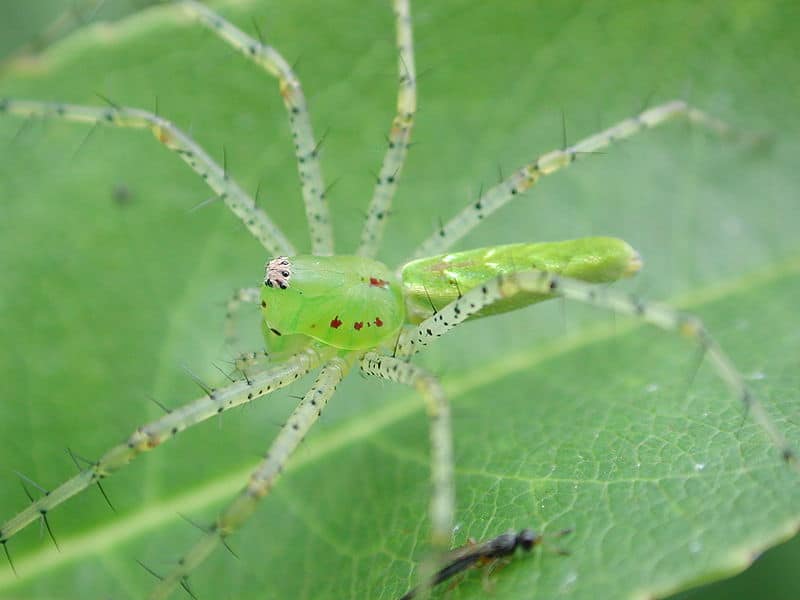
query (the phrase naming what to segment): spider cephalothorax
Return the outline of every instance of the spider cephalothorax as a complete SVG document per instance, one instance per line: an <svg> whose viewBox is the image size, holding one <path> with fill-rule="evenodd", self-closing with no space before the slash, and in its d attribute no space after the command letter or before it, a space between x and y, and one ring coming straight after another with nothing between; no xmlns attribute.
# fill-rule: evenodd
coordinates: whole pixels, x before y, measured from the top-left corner
<svg viewBox="0 0 800 600"><path fill-rule="evenodd" d="M280 332L281 337L288 335L302 335L341 349L368 349L378 347L395 337L405 321L405 310L402 287L391 270L380 262L361 256L324 256L299 255L289 258L279 257L268 262L267 278L261 290L261 305L264 318L271 333ZM272 347L282 342L269 335L266 342Z"/></svg>

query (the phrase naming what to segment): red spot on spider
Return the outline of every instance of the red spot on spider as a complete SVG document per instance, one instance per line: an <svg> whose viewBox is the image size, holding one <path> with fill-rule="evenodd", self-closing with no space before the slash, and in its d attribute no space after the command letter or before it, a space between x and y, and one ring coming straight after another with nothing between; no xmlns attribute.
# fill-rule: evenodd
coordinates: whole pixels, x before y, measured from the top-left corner
<svg viewBox="0 0 800 600"><path fill-rule="evenodd" d="M363 322L355 322L354 325L354 329L357 330L361 330L363 327Z"/></svg>
<svg viewBox="0 0 800 600"><path fill-rule="evenodd" d="M380 287L384 288L388 286L388 282L382 279L371 277L370 278L370 285L374 287Z"/></svg>
<svg viewBox="0 0 800 600"><path fill-rule="evenodd" d="M383 321L378 317L375 318L374 324L378 327L382 327L383 325Z"/></svg>
<svg viewBox="0 0 800 600"><path fill-rule="evenodd" d="M331 319L330 326L332 328L339 328L342 324L342 322L337 315L332 321Z"/></svg>

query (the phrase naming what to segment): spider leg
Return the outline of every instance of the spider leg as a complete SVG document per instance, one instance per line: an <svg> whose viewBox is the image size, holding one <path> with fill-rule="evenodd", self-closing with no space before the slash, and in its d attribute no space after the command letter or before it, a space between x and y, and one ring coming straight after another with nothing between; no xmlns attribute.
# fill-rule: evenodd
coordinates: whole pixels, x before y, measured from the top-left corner
<svg viewBox="0 0 800 600"><path fill-rule="evenodd" d="M388 141L388 148L381 167L362 231L360 243L356 253L361 256L374 257L378 251L382 238L384 228L390 214L392 202L407 152L417 104L416 79L410 9L408 0L394 0L394 10L396 17L396 41L398 52L399 87L397 101L397 113L392 123Z"/></svg>
<svg viewBox="0 0 800 600"><path fill-rule="evenodd" d="M725 123L689 105L681 100L674 100L646 110L620 122L605 130L587 137L573 145L546 153L517 170L510 176L488 190L477 201L471 202L449 221L432 234L416 249L408 260L441 254L477 226L481 221L538 182L541 177L555 173L579 159L590 155L616 142L630 137L640 132L660 125L675 118L682 118L708 129L719 135L733 135L733 130Z"/></svg>
<svg viewBox="0 0 800 600"><path fill-rule="evenodd" d="M420 367L403 360L370 352L365 355L361 362L361 370L366 374L414 387L418 391L425 401L430 423L432 491L429 510L431 523L431 537L433 554L421 566L418 578L422 585L428 585L439 566L439 562L443 554L449 547L453 528L455 495L453 476L453 457L450 410L448 399L438 379Z"/></svg>
<svg viewBox="0 0 800 600"><path fill-rule="evenodd" d="M318 153L318 144L315 140L305 97L299 80L289 64L275 48L249 36L201 3L194 0L180 0L180 4L186 12L197 19L215 34L278 80L280 93L288 113L295 151L311 239L312 255L332 255L334 242L324 183Z"/></svg>
<svg viewBox="0 0 800 600"><path fill-rule="evenodd" d="M155 114L139 109L113 106L97 107L23 100L0 99L0 114L5 113L26 117L55 117L69 121L88 123L94 125L107 125L120 128L149 129L158 141L177 154L196 172L268 251L272 255L295 254L293 246L283 233L238 184L233 181L223 167L219 166L196 142L169 121Z"/></svg>
<svg viewBox="0 0 800 600"><path fill-rule="evenodd" d="M663 304L647 302L635 296L618 292L614 290L536 270L528 270L498 276L467 292L463 296L447 305L399 340L396 350L396 357L408 358L482 309L496 302L524 292L552 295L607 309L614 313L636 317L663 330L679 334L690 339L711 362L717 374L765 433L784 459L800 471L796 452L789 444L761 403L748 388L743 377L697 316L675 310Z"/></svg>
<svg viewBox="0 0 800 600"><path fill-rule="evenodd" d="M240 288L234 292L233 296L228 301L226 306L225 321L225 343L231 345L236 341L236 328L235 317L243 303L250 304L258 304L261 300L259 288Z"/></svg>
<svg viewBox="0 0 800 600"><path fill-rule="evenodd" d="M275 362L266 350L260 350L262 351L247 352L239 354L234 361L234 369L243 375L247 379L253 373L265 369L271 363Z"/></svg>
<svg viewBox="0 0 800 600"><path fill-rule="evenodd" d="M31 523L40 519L53 509L81 491L124 467L139 455L156 447L188 428L232 408L242 405L290 384L336 354L334 349L318 345L313 345L281 363L253 374L247 379L231 383L169 412L160 418L138 428L124 441L105 452L102 457L77 474L29 505L22 511L0 526L0 544L4 545L11 537Z"/></svg>
<svg viewBox="0 0 800 600"><path fill-rule="evenodd" d="M177 587L186 584L189 574L207 558L216 547L243 525L255 510L260 500L269 493L281 473L286 462L319 417L336 388L355 360L356 354L352 353L344 357L332 357L322 368L313 386L304 396L276 437L261 463L251 475L248 483L218 517L205 534L180 560L177 566L161 580L150 596L150 600L164 600Z"/></svg>

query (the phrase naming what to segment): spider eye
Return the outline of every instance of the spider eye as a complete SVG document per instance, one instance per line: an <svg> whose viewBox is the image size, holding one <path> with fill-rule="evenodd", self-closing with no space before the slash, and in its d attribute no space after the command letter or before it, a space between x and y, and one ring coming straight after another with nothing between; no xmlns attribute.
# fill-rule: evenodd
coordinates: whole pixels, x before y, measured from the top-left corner
<svg viewBox="0 0 800 600"><path fill-rule="evenodd" d="M269 287L273 287L277 286L281 289L287 289L289 286L289 281L292 275L291 265L289 260L285 257L281 256L270 260L267 264L265 271L265 284Z"/></svg>

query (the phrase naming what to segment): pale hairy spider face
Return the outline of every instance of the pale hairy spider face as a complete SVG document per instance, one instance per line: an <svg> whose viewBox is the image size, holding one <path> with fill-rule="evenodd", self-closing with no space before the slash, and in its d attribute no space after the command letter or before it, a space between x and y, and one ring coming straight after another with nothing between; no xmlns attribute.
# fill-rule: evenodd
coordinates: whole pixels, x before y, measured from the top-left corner
<svg viewBox="0 0 800 600"><path fill-rule="evenodd" d="M443 0L412 5L419 100L413 138L378 258L393 268L435 229L516 168L658 103L680 96L747 132L775 134L772 148L729 142L680 122L637 136L544 180L479 225L456 248L599 235L621 236L640 252L646 265L637 278L611 287L699 314L791 442L798 442L797 320L796 203L800 124L790 92L796 87L792 24L774 8L732 15L727 4L706 7L510 2L501 7ZM694 376L698 355L690 344L592 308L558 301L465 325L413 361L441 377L452 403L456 495L454 546L526 526L540 532L574 526L567 558L535 552L493 575L494 597L582 597L669 593L703 576L738 571L751 556L792 533L799 503L795 477L704 361ZM208 385L223 387L237 353L262 349L258 311L242 308L234 345L224 343L225 304L235 287L261 285L269 254L218 201L202 205L212 196L204 182L146 133L0 115L0 434L0 519L9 519L29 503L14 470L49 490L77 472L64 447L92 461L139 426L165 414L149 397L171 410L203 394L186 370ZM240 560L218 551L191 576L191 589L201 598L398 597L415 582L414 570L428 546L429 442L424 407L412 390L349 376L269 497L229 544ZM87 29L35 59L10 65L0 73L0 96L107 106L96 92L116 103L156 111L187 130L244 187L302 253L310 246L286 114L274 81L203 28L163 7L106 29ZM0 597L143 597L156 582L135 559L163 575L202 534L179 515L206 526L238 491L314 378L189 430L102 483L114 513L96 486L47 514L60 553L35 523L8 542L19 576L0 563ZM392 14L386 2L223 3L214 7L253 36L251 17L297 71L306 92L327 185L338 254L354 252L395 109L398 73ZM472 574L453 594L482 598L481 576Z"/></svg>

